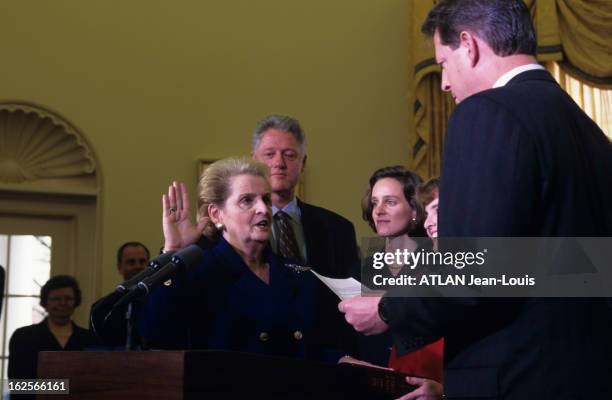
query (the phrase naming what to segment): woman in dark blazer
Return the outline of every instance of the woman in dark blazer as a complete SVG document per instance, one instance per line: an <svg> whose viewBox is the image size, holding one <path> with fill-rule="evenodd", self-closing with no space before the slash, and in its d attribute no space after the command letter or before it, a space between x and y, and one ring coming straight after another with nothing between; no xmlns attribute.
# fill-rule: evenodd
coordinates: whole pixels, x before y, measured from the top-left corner
<svg viewBox="0 0 612 400"><path fill-rule="evenodd" d="M163 220L166 251L179 249L195 242L202 231L216 242L212 248L206 251L200 264L153 291L140 317L139 328L148 347L163 348L217 349L304 358L311 356L308 344L313 322L313 275L285 263L271 252L268 245L271 229L270 187L265 166L247 158L231 158L218 161L207 168L200 179L199 192L199 212L202 217L198 226L191 224L187 191L183 184L174 183L163 197Z"/></svg>
<svg viewBox="0 0 612 400"><path fill-rule="evenodd" d="M76 307L81 304L81 291L77 281L72 276L62 275L57 275L48 280L41 288L40 295L40 304L47 313L46 318L39 323L19 328L13 334L10 339L9 346L8 379L36 379L37 375L38 357L40 351L79 351L96 345L95 340L88 330L82 328L73 322L71 318ZM10 398L29 399L35 399L35 394L17 395L13 394Z"/></svg>

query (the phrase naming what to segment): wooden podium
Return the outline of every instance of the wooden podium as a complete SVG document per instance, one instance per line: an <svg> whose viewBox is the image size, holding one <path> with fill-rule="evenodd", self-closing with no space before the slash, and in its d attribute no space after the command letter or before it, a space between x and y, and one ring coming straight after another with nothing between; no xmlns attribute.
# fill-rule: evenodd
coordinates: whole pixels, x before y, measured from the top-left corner
<svg viewBox="0 0 612 400"><path fill-rule="evenodd" d="M69 379L70 395L60 395L61 399L107 400L112 399L237 399L254 398L277 399L395 399L414 388L408 385L401 374L373 368L343 364L339 365L244 353L220 351L135 351L127 352L39 352L38 375L39 379ZM57 399L58 395L38 395L38 399Z"/></svg>

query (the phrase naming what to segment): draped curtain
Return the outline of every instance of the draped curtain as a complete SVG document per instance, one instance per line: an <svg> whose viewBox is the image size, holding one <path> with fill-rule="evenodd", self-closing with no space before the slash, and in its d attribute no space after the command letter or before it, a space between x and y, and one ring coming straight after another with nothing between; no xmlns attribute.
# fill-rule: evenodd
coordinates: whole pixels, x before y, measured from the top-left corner
<svg viewBox="0 0 612 400"><path fill-rule="evenodd" d="M587 115L597 123L608 137L612 140L612 90L599 89L571 76L571 74L566 73L559 63L553 62L549 62L545 64L547 69L559 83L562 88L567 92Z"/></svg>
<svg viewBox="0 0 612 400"><path fill-rule="evenodd" d="M420 28L427 14L434 4L436 0L412 0L411 42L412 56L414 63L414 86L412 90L414 102L413 106L414 122L413 132L408 143L411 147L412 170L425 179L440 175L441 158L444 139L448 119L454 107L454 102L450 94L440 91L440 70L435 60L432 42L424 38Z"/></svg>
<svg viewBox="0 0 612 400"><path fill-rule="evenodd" d="M538 42L537 59L541 62L557 62L562 76L568 74L589 86L600 89L612 89L612 15L612 0L524 0L530 10L537 33ZM420 28L428 12L437 0L412 0L411 42L414 77L412 91L414 98L413 110L414 116L414 127L410 139L412 162L412 169L425 179L439 175L441 162L442 148L447 121L454 106L449 94L440 92L440 71L435 62L432 42L423 38ZM610 119L610 97L606 94L600 107L605 118Z"/></svg>

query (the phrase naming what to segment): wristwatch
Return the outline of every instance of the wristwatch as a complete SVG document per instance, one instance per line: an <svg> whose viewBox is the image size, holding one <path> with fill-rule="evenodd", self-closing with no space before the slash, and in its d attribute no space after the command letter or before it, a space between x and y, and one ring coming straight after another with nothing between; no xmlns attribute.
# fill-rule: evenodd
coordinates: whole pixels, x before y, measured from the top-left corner
<svg viewBox="0 0 612 400"><path fill-rule="evenodd" d="M389 322L386 298L382 297L378 304L378 313L382 321L386 323L387 324L389 324Z"/></svg>

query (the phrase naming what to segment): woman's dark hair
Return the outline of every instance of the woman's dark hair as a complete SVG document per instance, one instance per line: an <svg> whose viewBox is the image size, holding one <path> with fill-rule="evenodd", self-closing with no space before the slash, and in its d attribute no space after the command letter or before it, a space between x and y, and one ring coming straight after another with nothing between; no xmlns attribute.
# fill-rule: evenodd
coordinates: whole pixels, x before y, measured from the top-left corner
<svg viewBox="0 0 612 400"><path fill-rule="evenodd" d="M407 232L410 236L427 236L423 224L425 217L424 209L416 199L416 190L421 182L421 178L415 173L401 166L390 166L378 169L372 175L369 180L369 186L364 195L361 202L362 210L362 219L366 220L375 233L376 231L375 224L372 215L373 208L372 201L372 190L377 181L384 178L391 178L397 180L402 186L404 195L411 208L416 211L416 215L415 220L410 225Z"/></svg>
<svg viewBox="0 0 612 400"><path fill-rule="evenodd" d="M41 288L40 295L40 305L46 309L49 292L53 290L69 287L73 289L74 294L75 298L75 307L80 306L82 298L80 289L77 281L74 277L66 275L57 275L48 280Z"/></svg>

